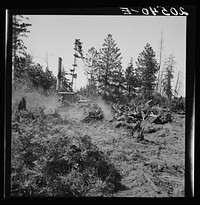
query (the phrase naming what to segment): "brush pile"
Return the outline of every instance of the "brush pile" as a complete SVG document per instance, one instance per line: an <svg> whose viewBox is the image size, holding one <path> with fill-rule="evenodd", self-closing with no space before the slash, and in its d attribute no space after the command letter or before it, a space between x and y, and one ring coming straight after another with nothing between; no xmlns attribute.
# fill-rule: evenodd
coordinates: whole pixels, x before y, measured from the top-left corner
<svg viewBox="0 0 200 205"><path fill-rule="evenodd" d="M138 128L141 127L141 129L145 127L150 124L164 124L169 122L170 124L172 121L172 117L171 113L168 109L162 108L158 106L152 106L150 105L152 101L153 100L150 100L143 104L137 105L137 104L133 102L121 105L122 104L114 104L113 103L112 108L114 115L115 126L116 128L123 127L134 130L138 127Z"/></svg>

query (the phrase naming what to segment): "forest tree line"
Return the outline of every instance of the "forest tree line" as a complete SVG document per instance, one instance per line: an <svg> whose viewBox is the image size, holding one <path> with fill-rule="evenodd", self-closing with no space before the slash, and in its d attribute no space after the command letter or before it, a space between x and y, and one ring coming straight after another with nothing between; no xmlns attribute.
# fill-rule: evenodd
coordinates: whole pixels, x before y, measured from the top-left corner
<svg viewBox="0 0 200 205"><path fill-rule="evenodd" d="M172 99L174 92L172 86L172 82L175 63L175 58L172 53L164 62L162 72L161 86L158 89L158 73L161 65L157 62L156 55L151 45L148 43L144 46L144 50L139 54L135 66L132 57L126 68L122 68L122 57L120 49L110 33L103 42L102 48L98 50L94 47L90 48L84 57L85 67L85 74L87 77L87 84L85 87L81 87L77 92L85 96L102 96L105 100L116 102L120 101L121 102L133 99L134 98L139 95L143 96L145 98L150 99L155 95L161 95L170 100ZM13 88L16 89L23 84L23 89L40 88L46 93L56 92L56 78L47 66L45 70L43 68L40 64L33 62L33 56L28 53L26 47L21 39L24 36L28 36L30 24L23 22L25 18L21 15L13 15L13 25L12 40L13 46L12 50L13 54Z"/></svg>
<svg viewBox="0 0 200 205"><path fill-rule="evenodd" d="M22 37L28 37L29 29L29 27L32 25L28 23L24 23L24 20L30 20L21 15L13 15L12 30L12 83L13 91L20 89L24 90L25 91L31 91L32 89L36 89L40 90L44 94L55 92L56 88L56 78L53 74L49 69L47 65L45 69L44 70L42 65L33 61L33 56L27 52L27 48L24 44Z"/></svg>
<svg viewBox="0 0 200 205"><path fill-rule="evenodd" d="M158 72L160 68L160 64L157 62L156 55L151 45L148 42L144 47L144 49L139 55L136 62L136 66L134 68L133 58L130 59L130 61L125 69L123 69L122 64L122 58L120 50L117 46L117 44L110 33L105 40L102 47L99 51L93 47L87 51L85 59L86 65L85 73L87 77L88 82L85 87L80 88L79 92L87 96L101 95L105 99L113 101L126 101L136 97L136 96L141 95L147 99L151 99L155 94L164 96L168 99L171 100L173 96L173 92L172 83L174 68L176 63L175 58L172 53L166 60L163 65L162 76L161 74L162 79L159 79L161 82L160 88L158 85Z"/></svg>

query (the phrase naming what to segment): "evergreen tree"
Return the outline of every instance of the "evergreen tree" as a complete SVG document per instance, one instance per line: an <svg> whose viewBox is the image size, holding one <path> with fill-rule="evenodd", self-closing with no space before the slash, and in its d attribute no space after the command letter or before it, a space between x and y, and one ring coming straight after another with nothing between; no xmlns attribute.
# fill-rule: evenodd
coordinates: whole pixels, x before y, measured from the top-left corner
<svg viewBox="0 0 200 205"><path fill-rule="evenodd" d="M89 49L87 54L86 55L85 60L86 64L85 73L87 77L88 83L88 87L87 85L88 90L88 94L91 95L96 95L97 93L97 88L99 72L98 63L97 63L99 58L99 54L95 48L93 47Z"/></svg>
<svg viewBox="0 0 200 205"><path fill-rule="evenodd" d="M122 96L123 96L125 88L124 83L124 72L121 65L117 67L116 67L114 71L113 70L112 80L110 86L110 97L112 101L119 101L123 100Z"/></svg>
<svg viewBox="0 0 200 205"><path fill-rule="evenodd" d="M46 91L51 89L52 91L55 90L56 80L56 78L50 70L47 67L45 71L43 71L43 67L39 64L35 64L33 61L33 57L29 54L28 53L24 53L24 56L21 56L17 57L15 62L16 68L14 71L15 79L15 89L22 89L29 90L33 88L33 87L38 88L40 88L39 87L43 89L43 91Z"/></svg>
<svg viewBox="0 0 200 205"><path fill-rule="evenodd" d="M116 96L119 98L122 92L122 87L123 89L122 82L122 77L123 77L121 61L122 57L119 55L121 55L120 50L116 45L115 41L113 39L111 34L108 34L107 38L104 40L103 47L100 51L100 57L98 62L99 72L99 80L98 78L99 84L99 90L103 97L108 98L108 97L112 98Z"/></svg>
<svg viewBox="0 0 200 205"><path fill-rule="evenodd" d="M56 81L57 81L55 76L53 75L52 71L50 71L47 67L43 75L43 80L44 84L43 82L42 86L45 91L55 91L56 89Z"/></svg>
<svg viewBox="0 0 200 205"><path fill-rule="evenodd" d="M34 66L33 58L30 54L26 53L25 52L23 56L16 56L15 59L15 64L14 77L15 75L16 82L19 82L23 83L25 79L26 80L28 79L27 74L28 69Z"/></svg>
<svg viewBox="0 0 200 205"><path fill-rule="evenodd" d="M43 67L39 64L37 64L32 66L27 70L28 76L28 77L31 83L32 83L32 87L37 88L42 88L44 92L46 92L50 90L55 90L56 82L56 78L57 77L53 76L52 71L49 71L47 68L45 72L43 71Z"/></svg>
<svg viewBox="0 0 200 205"><path fill-rule="evenodd" d="M138 71L139 76L138 76L141 84L140 89L140 91L145 98L147 98L151 97L154 91L156 83L156 74L158 70L158 64L156 59L155 58L155 53L150 45L150 44L147 43L142 52L140 53L136 63Z"/></svg>
<svg viewBox="0 0 200 205"><path fill-rule="evenodd" d="M28 18L25 18L21 15L13 15L12 33L12 37L13 51L14 55L24 54L26 49L27 49L25 45L24 44L23 39L22 41L21 37L27 37L27 33L29 33L28 27L32 25L31 24L22 22L24 19L28 20Z"/></svg>
<svg viewBox="0 0 200 205"><path fill-rule="evenodd" d="M88 97L87 92L88 94L86 86L83 86L82 88L81 86L79 90L77 90L77 94L87 97Z"/></svg>
<svg viewBox="0 0 200 205"><path fill-rule="evenodd" d="M127 93L128 98L130 101L131 97L134 97L136 93L136 91L139 86L138 75L137 71L133 66L133 59L132 57L128 66L125 71L125 89Z"/></svg>
<svg viewBox="0 0 200 205"><path fill-rule="evenodd" d="M25 91L30 90L31 86L32 88L32 83L29 74L29 70L33 68L34 67L34 63L32 59L33 59L31 55L25 52L23 56L16 56L15 59L15 68L13 72L14 79L13 86L14 90L16 90L21 89Z"/></svg>
<svg viewBox="0 0 200 205"><path fill-rule="evenodd" d="M12 57L13 61L12 70L12 74L13 84L19 77L23 77L18 75L21 74L23 74L23 70L22 72L23 67L18 67L21 65L19 64L24 64L24 57L26 57L26 49L27 49L21 37L27 37L27 33L29 33L28 27L32 25L31 24L22 22L24 19L28 20L28 18L25 18L21 15L13 15L12 30ZM15 86L14 87L15 89Z"/></svg>
<svg viewBox="0 0 200 205"><path fill-rule="evenodd" d="M28 23L24 23L24 20L28 20L28 18L25 18L21 15L13 15L12 34L12 46L13 68L13 88L16 89L23 89L28 90L32 89L32 87L42 88L44 92L51 90L53 91L55 87L56 83L56 79L48 68L48 65L45 72L44 70L43 72L43 67L39 64L35 64L33 61L33 57L29 54L26 51L26 47L23 42L22 37L27 37L27 33L29 33L28 27L32 25Z"/></svg>
<svg viewBox="0 0 200 205"><path fill-rule="evenodd" d="M165 60L164 65L164 77L162 81L163 90L163 94L165 94L168 98L170 101L172 97L172 87L171 83L172 85L173 74L171 74L175 71L173 69L176 63L174 59L176 58L171 54L168 59Z"/></svg>

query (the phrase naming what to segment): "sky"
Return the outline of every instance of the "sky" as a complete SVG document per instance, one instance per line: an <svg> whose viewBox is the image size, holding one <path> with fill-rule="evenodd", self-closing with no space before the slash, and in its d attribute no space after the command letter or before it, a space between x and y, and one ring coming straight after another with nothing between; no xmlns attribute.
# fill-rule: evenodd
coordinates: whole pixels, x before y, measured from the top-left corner
<svg viewBox="0 0 200 205"><path fill-rule="evenodd" d="M74 45L75 39L80 39L83 43L82 48L85 55L91 47L95 47L97 50L101 49L105 39L110 34L111 34L121 52L122 60L122 65L125 70L132 57L134 62L135 62L147 43L151 45L156 54L156 57L159 63L159 56L161 36L162 31L163 45L162 61L169 57L170 54L174 54L176 63L174 74L173 85L176 83L177 75L178 71L180 71L181 86L179 95L185 96L186 50L186 16L148 16L104 15L25 15L30 19L26 22L33 24L29 28L30 32L26 38L23 38L23 40L28 52L34 57L33 60L38 63L46 67L46 63L44 59L48 60L49 68L55 76L57 76L58 66L58 58L61 57L65 72L72 68L74 57ZM78 89L82 86L86 85L87 81L84 71L85 67L84 61L78 59L77 63L78 65L76 70L77 76L75 89Z"/></svg>

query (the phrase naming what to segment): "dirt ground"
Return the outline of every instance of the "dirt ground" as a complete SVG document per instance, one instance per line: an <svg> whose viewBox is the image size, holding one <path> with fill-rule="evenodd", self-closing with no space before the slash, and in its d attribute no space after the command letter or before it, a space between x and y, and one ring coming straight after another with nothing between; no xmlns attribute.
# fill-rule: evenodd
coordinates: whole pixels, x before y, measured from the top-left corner
<svg viewBox="0 0 200 205"><path fill-rule="evenodd" d="M122 176L122 182L123 188L113 195L115 197L184 197L185 161L185 115L173 114L173 122L162 125L150 125L150 126L144 133L144 140L138 142L136 138L131 135L131 130L120 127L121 128L116 128L114 122L107 121L105 120L93 121L86 123L71 119L65 124L61 126L69 132L85 134L89 135L92 139L94 144L98 146L100 150L104 152L119 171ZM151 126L155 127L151 130Z"/></svg>

